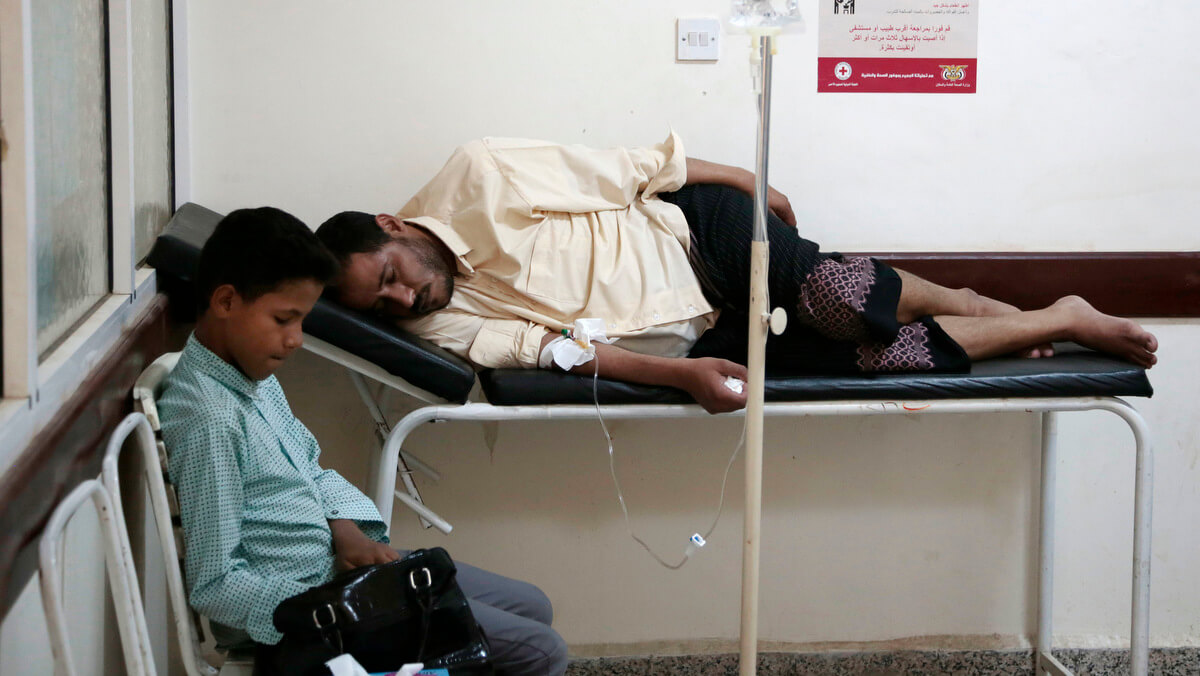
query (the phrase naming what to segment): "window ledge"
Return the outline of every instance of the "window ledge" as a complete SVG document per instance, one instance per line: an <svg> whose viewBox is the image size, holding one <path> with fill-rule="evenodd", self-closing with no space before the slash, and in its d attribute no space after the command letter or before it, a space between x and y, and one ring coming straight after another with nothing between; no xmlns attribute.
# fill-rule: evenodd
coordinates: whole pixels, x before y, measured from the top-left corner
<svg viewBox="0 0 1200 676"><path fill-rule="evenodd" d="M79 386L153 298L156 292L156 277L153 268L142 267L137 270L135 277L136 286L134 295L114 294L105 299L79 327L38 366L38 386L32 397L0 399L0 473L5 472L34 437L55 414L63 403Z"/></svg>

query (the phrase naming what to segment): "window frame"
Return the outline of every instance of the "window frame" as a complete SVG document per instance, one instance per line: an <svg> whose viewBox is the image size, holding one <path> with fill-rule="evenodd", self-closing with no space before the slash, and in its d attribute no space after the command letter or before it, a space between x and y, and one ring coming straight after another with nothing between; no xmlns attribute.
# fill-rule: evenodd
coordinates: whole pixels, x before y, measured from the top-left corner
<svg viewBox="0 0 1200 676"><path fill-rule="evenodd" d="M107 51L109 126L110 292L40 361L37 348L36 222L33 129L31 0L0 0L0 118L7 147L0 165L0 309L4 314L0 332L0 474L7 472L25 449L155 296L158 283L153 269L139 265L136 259L133 70L133 0L106 0L104 11ZM189 192L187 166L186 98L179 95L186 82L186 10L185 0L167 0L170 62L168 66L171 162L173 174L172 212Z"/></svg>

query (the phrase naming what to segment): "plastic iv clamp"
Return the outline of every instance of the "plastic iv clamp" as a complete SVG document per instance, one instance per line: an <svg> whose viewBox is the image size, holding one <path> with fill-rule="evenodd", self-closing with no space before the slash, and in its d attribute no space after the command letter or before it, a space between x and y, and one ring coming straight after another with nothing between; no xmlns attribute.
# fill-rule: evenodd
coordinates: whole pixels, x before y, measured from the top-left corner
<svg viewBox="0 0 1200 676"><path fill-rule="evenodd" d="M699 533L695 533L689 538L689 542L685 550L685 559L688 558L698 550L706 545L706 540Z"/></svg>

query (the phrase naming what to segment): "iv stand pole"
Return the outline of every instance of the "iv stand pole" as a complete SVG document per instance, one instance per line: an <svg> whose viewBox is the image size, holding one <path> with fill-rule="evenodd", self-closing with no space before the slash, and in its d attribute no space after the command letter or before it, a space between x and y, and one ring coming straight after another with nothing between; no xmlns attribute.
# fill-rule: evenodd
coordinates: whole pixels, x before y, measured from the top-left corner
<svg viewBox="0 0 1200 676"><path fill-rule="evenodd" d="M751 248L751 268L748 339L748 394L746 418L745 503L743 538L741 627L739 671L741 676L752 676L756 673L759 565L761 521L764 381L765 377L765 349L768 319L767 278L769 251L767 236L768 146L773 36L761 33L757 36L761 59L761 91L758 98L759 115L753 237Z"/></svg>

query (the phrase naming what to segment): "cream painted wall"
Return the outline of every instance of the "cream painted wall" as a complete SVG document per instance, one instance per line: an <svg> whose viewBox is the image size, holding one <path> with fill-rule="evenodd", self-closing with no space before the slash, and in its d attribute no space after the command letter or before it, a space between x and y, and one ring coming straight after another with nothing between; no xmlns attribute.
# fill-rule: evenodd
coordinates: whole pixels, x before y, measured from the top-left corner
<svg viewBox="0 0 1200 676"><path fill-rule="evenodd" d="M432 3L356 0L344 3L211 0L191 4L189 13L194 196L218 211L262 202L286 208L315 225L339 208L396 210L445 160L456 145L481 135L529 136L604 146L655 143L674 125L695 157L746 165L753 161L755 125L744 36L729 35L718 64L677 64L672 60L675 16L725 15L728 2L553 1ZM1052 250L1199 249L1200 231L1184 221L1197 208L1200 169L1192 159L1200 146L1193 115L1199 96L1178 80L1200 67L1200 55L1188 47L1200 7L1131 1L987 2L981 8L978 95L815 95L815 1L807 1L811 34L786 38L777 62L771 181L792 196L806 235L841 250L1019 249Z"/></svg>
<svg viewBox="0 0 1200 676"><path fill-rule="evenodd" d="M717 65L675 64L672 49L675 16L724 15L726 2L611 2L427 3L360 0L339 3L207 1L188 3L192 199L218 211L270 203L290 210L313 225L342 208L393 211L437 169L457 144L481 135L524 135L604 146L656 142L674 125L694 156L747 166L753 159L754 121L744 38L730 35ZM1189 40L1200 6L1108 1L985 2L980 19L980 93L971 96L815 95L815 32L786 39L776 66L772 182L791 196L805 235L841 250L1200 250L1200 231L1192 223L1200 193L1194 113L1198 96L1179 78L1200 66ZM926 635L1026 635L1033 629L1037 422L1032 415L785 422L768 423L762 639L794 642L877 640ZM489 450L477 425L424 428L409 445L447 473L441 486L424 486L426 498L457 525L452 537L416 531L414 520L398 516L396 538L404 546L443 544L461 559L537 581L554 599L563 636L578 645L737 637L741 479L736 469L724 518L709 547L678 574L659 569L624 533L597 424L506 424ZM1055 630L1064 645L1111 645L1128 634L1131 462L1127 432L1099 416L1081 413L1064 421ZM1154 645L1200 645L1200 597L1193 572L1200 560L1196 415L1200 323L1156 321L1164 366L1152 373L1158 396L1138 405L1149 417L1158 445L1152 635ZM618 458L636 530L668 556L710 520L724 463L739 430L728 420L691 423L623 423L615 427ZM326 447L325 461L361 481L371 430L343 373L304 353L280 373L296 411Z"/></svg>

